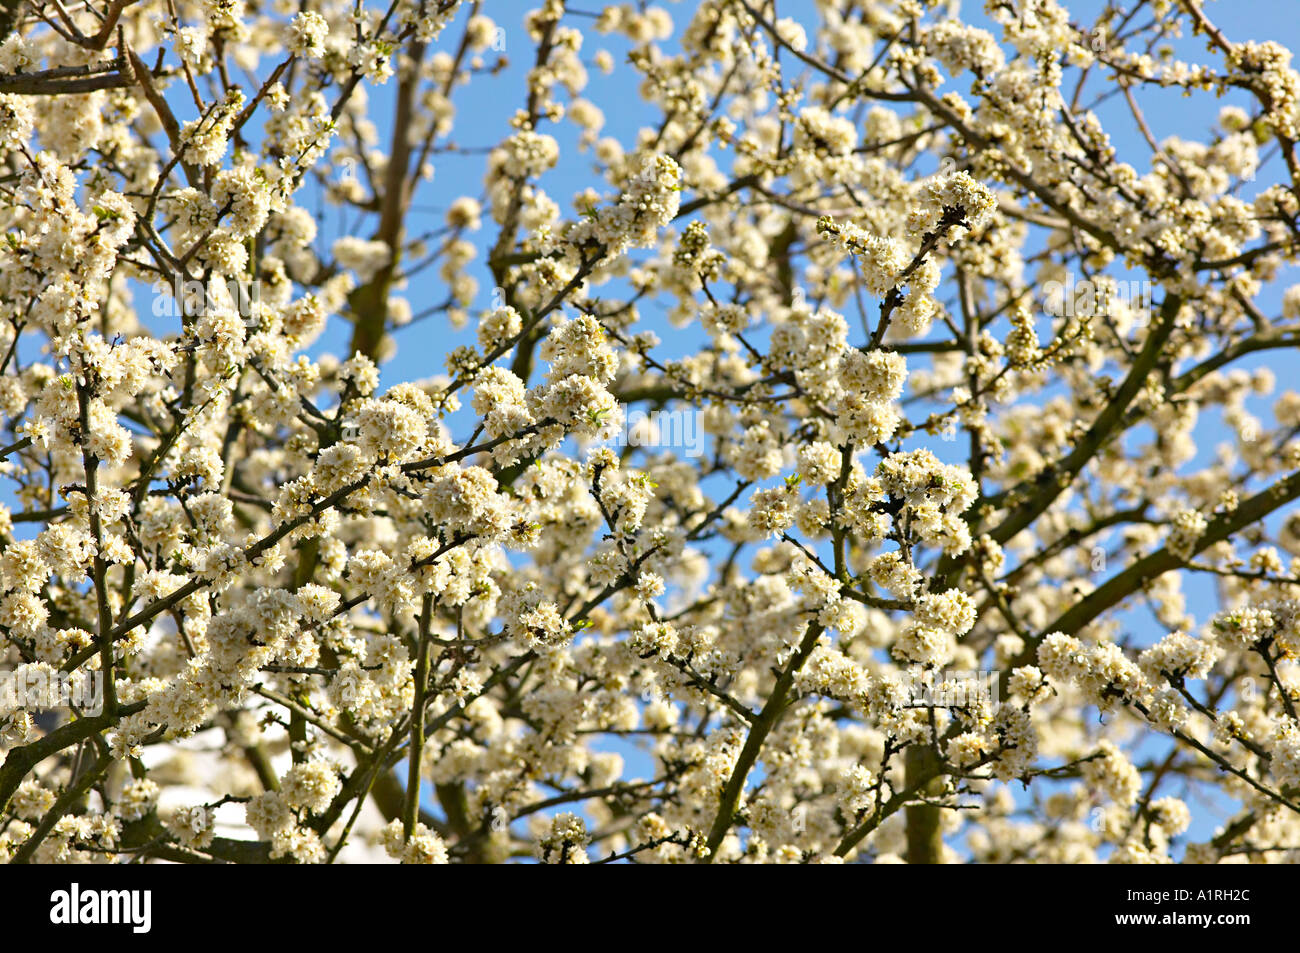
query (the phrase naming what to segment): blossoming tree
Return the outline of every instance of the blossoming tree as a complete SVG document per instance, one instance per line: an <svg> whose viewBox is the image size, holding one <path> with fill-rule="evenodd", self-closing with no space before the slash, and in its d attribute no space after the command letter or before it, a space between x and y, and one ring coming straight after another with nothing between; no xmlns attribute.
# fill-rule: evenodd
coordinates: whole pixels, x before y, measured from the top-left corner
<svg viewBox="0 0 1300 953"><path fill-rule="evenodd" d="M1125 0L1084 21L1054 0L990 0L976 24L923 0L724 0L583 10L549 0L530 10L458 0L255 2L243 0L7 0L0 7L0 455L0 859L330 862L386 855L407 862L937 862L1293 860L1300 840L1300 579L1300 395L1268 370L1300 342L1300 286L1286 290L1285 271L1300 253L1300 79L1281 44L1237 39L1194 0ZM697 455L655 437L610 441L632 410L690 415L707 439ZM1208 103L1202 127L1158 139L1147 111L1172 90ZM470 87L516 76L501 127L456 111ZM444 361L428 379L388 381L396 338ZM641 130L622 142L601 130L631 88L641 96ZM431 179L433 167L480 144L478 174ZM591 179L571 202L547 183L565 167ZM324 207L343 210L348 228L328 235Z"/></svg>

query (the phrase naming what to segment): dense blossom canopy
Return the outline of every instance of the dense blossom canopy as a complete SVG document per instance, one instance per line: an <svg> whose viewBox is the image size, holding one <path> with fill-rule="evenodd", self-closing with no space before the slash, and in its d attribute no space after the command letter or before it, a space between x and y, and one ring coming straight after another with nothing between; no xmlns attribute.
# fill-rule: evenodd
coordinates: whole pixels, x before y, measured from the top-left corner
<svg viewBox="0 0 1300 953"><path fill-rule="evenodd" d="M582 8L450 0L4 0L0 29L0 858L13 861L341 861L391 857L407 862L1142 862L1300 859L1300 394L1270 370L1300 343L1300 288L1286 278L1300 251L1300 78L1281 44L1241 40L1197 0L1126 0L1085 21L1055 0L991 0L965 20L940 0L720 0ZM1148 112L1181 93L1202 105L1200 126L1160 139ZM500 126L457 106L481 82L510 87ZM399 344L426 354L429 377L390 380ZM604 134L639 94L636 134ZM551 184L561 172L589 180L577 195Z"/></svg>

